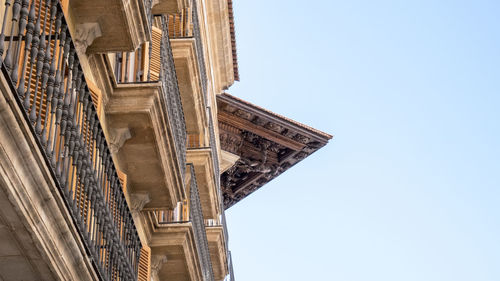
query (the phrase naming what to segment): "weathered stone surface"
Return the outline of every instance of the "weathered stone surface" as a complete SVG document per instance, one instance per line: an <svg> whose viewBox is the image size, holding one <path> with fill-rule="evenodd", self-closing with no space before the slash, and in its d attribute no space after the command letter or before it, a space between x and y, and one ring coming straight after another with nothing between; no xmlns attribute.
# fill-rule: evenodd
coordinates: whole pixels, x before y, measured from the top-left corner
<svg viewBox="0 0 500 281"><path fill-rule="evenodd" d="M75 26L77 31L80 24L98 23L101 36L96 37L86 49L87 53L102 53L116 51L132 51L136 49L140 43L145 42L149 36L150 32L146 11L143 0L70 0L67 18Z"/></svg>
<svg viewBox="0 0 500 281"><path fill-rule="evenodd" d="M3 75L0 74L0 238L0 280L98 280L85 251L84 246L49 170L30 129Z"/></svg>
<svg viewBox="0 0 500 281"><path fill-rule="evenodd" d="M183 180L177 158L173 136L168 120L165 97L163 96L160 83L141 83L128 85L118 85L106 106L106 114L107 128L111 135L115 132L129 132L123 137L112 137L112 147L118 148L114 156L120 170L127 174L128 188L130 193L149 193L151 200L143 207L147 209L162 208L173 208L177 202L181 201L185 198Z"/></svg>

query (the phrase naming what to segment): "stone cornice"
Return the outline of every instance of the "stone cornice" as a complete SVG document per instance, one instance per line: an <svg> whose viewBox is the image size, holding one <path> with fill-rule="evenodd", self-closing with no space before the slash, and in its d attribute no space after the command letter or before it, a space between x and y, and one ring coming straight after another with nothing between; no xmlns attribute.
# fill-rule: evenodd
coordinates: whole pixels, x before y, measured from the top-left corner
<svg viewBox="0 0 500 281"><path fill-rule="evenodd" d="M221 176L221 188L223 189L224 203L225 208L232 206L314 152L325 145L332 136L237 98L227 94L217 95L219 126L221 149L227 151L240 157L233 166L225 171Z"/></svg>

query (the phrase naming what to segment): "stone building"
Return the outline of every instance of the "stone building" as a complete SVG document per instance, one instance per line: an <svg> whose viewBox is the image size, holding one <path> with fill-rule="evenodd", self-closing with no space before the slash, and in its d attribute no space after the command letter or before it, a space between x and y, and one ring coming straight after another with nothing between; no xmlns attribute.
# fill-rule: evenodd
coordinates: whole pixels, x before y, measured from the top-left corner
<svg viewBox="0 0 500 281"><path fill-rule="evenodd" d="M158 280L181 281L234 280L224 211L327 143L331 136L241 100L224 92L239 78L231 0L0 0L1 31L0 36L1 73L0 80L0 280Z"/></svg>

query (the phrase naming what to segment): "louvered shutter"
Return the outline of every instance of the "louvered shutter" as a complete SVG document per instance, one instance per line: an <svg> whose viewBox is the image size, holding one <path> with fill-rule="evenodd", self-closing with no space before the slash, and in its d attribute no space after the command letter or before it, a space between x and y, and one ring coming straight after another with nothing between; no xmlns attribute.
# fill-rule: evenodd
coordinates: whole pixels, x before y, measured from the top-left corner
<svg viewBox="0 0 500 281"><path fill-rule="evenodd" d="M101 113L102 93L101 91L96 85L89 81L87 81L88 86L91 96L92 101L96 110L98 117L100 117Z"/></svg>
<svg viewBox="0 0 500 281"><path fill-rule="evenodd" d="M184 201L183 199L182 212L182 221L188 221L189 219L189 206L188 201L186 198Z"/></svg>
<svg viewBox="0 0 500 281"><path fill-rule="evenodd" d="M127 194L127 175L124 173L116 169L118 177L120 183L122 187L123 192L126 198ZM119 218L118 218L120 230L120 233L123 233L122 228L124 227L124 223L121 217Z"/></svg>
<svg viewBox="0 0 500 281"><path fill-rule="evenodd" d="M161 51L160 50L161 44L162 30L158 28L153 26L152 29L152 47L151 51L150 70L150 76L152 81L158 80L160 75L161 67L161 59L160 55Z"/></svg>
<svg viewBox="0 0 500 281"><path fill-rule="evenodd" d="M185 8L180 11L180 12L176 14L168 15L168 27L169 37L172 38L187 37L189 36L188 31L189 33L189 20L190 10L189 8Z"/></svg>
<svg viewBox="0 0 500 281"><path fill-rule="evenodd" d="M140 281L150 281L150 277L151 257L151 250L148 246L144 245L143 245L140 252L139 263L138 272L138 276L137 280Z"/></svg>
<svg viewBox="0 0 500 281"><path fill-rule="evenodd" d="M117 174L120 182L122 186L123 192L126 196L127 194L127 175L124 173L118 170L117 169Z"/></svg>

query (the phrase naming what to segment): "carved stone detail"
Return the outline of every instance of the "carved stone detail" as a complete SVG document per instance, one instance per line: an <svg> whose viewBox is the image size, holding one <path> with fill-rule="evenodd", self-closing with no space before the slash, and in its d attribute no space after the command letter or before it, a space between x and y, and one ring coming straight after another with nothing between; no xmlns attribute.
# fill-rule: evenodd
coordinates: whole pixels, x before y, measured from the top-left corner
<svg viewBox="0 0 500 281"><path fill-rule="evenodd" d="M239 109L235 111L235 115L237 115L237 116L247 120L250 120L252 116L252 114L244 111L240 109Z"/></svg>
<svg viewBox="0 0 500 281"><path fill-rule="evenodd" d="M167 262L167 256L163 255L152 255L151 258L151 280L160 280L159 277L159 273L164 264Z"/></svg>
<svg viewBox="0 0 500 281"><path fill-rule="evenodd" d="M74 45L75 43L76 50L79 55L84 55L87 49L93 42L97 38L102 36L102 32L99 23L95 22L88 22L86 23L78 24L76 28L76 32L74 40Z"/></svg>
<svg viewBox="0 0 500 281"><path fill-rule="evenodd" d="M283 131L283 127L277 124L272 122L268 122L264 127L273 131L280 133Z"/></svg>
<svg viewBox="0 0 500 281"><path fill-rule="evenodd" d="M233 134L227 133L221 133L220 135L220 139L221 145L226 149L224 150L237 154L240 148L243 143L241 136Z"/></svg>
<svg viewBox="0 0 500 281"><path fill-rule="evenodd" d="M141 193L137 193L131 194L130 199L130 206L129 204L130 209L133 214L137 214L141 212L146 204L150 202L151 200L149 193L145 192Z"/></svg>
<svg viewBox="0 0 500 281"><path fill-rule="evenodd" d="M117 128L119 129L114 129L110 130L109 147L111 153L113 154L117 153L126 141L132 137L132 135L129 128Z"/></svg>
<svg viewBox="0 0 500 281"><path fill-rule="evenodd" d="M319 135L315 133L309 133L303 128L299 129L293 121L279 116L273 116L268 112L257 107L253 107L228 95L218 96L219 113L222 117L219 121L219 128L221 149L238 155L240 159L231 167L226 170L221 176L221 186L223 193L224 207L228 208L258 189L298 162L302 160L318 149L325 145L331 135Z"/></svg>
<svg viewBox="0 0 500 281"><path fill-rule="evenodd" d="M295 140L305 144L305 142L306 144L309 140L310 139L300 134L296 134L293 138Z"/></svg>

